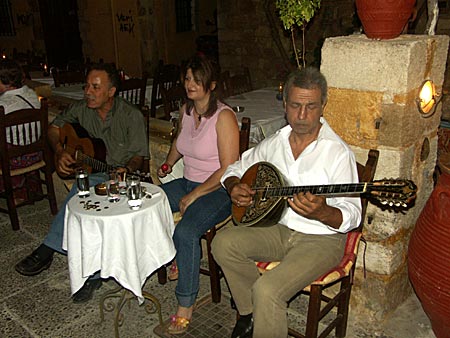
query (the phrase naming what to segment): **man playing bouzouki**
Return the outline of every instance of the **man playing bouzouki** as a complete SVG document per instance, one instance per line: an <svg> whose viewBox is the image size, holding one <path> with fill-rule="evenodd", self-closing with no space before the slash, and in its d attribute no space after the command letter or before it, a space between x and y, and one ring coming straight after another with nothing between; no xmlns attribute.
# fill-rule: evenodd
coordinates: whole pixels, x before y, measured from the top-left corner
<svg viewBox="0 0 450 338"><path fill-rule="evenodd" d="M92 66L88 74L84 91L84 100L75 103L64 112L56 117L49 129L49 142L55 153L56 171L62 176L67 176L73 174L77 161L72 157L73 152L61 140L61 131L66 123L76 123L86 130L91 137L102 140L106 148L106 162L109 167L114 167L118 172L135 171L141 169L144 159L149 157L149 151L146 130L142 113L134 106L116 95L120 85L120 78L114 66L110 64L100 64ZM16 265L16 271L27 276L36 275L51 266L54 251L66 254L62 247L64 224L65 206L71 197L76 194L76 186L74 185L53 221L46 237L40 246ZM85 284L72 298L75 303L84 302L92 298L93 291L101 286L101 280L98 274L88 279ZM90 186L106 181L109 173L99 172L89 175L89 182Z"/></svg>
<svg viewBox="0 0 450 338"><path fill-rule="evenodd" d="M234 227L218 232L212 244L212 253L224 273L240 316L232 333L232 337L272 337L287 337L287 301L321 275L339 263L343 255L346 239L345 233L359 226L361 215L360 197L337 197L329 198L301 192L288 199L288 205L277 224L264 227ZM348 146L331 128L322 116L327 99L327 86L325 78L316 68L306 68L293 72L288 78L284 88L283 99L288 125L243 154L241 159L228 167L221 181L237 207L247 207L252 205L255 193L248 184L240 183L240 179L253 164L264 161L273 164L286 179L285 184L291 186L350 183L359 182L355 157ZM254 261L282 261L276 268L260 276Z"/></svg>

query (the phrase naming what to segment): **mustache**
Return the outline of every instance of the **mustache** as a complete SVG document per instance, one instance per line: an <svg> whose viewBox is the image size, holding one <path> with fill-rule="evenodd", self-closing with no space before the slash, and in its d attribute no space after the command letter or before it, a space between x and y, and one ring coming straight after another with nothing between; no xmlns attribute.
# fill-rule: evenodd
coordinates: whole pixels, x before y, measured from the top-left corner
<svg viewBox="0 0 450 338"><path fill-rule="evenodd" d="M88 95L84 95L84 99L88 100L92 100L96 98L93 96Z"/></svg>

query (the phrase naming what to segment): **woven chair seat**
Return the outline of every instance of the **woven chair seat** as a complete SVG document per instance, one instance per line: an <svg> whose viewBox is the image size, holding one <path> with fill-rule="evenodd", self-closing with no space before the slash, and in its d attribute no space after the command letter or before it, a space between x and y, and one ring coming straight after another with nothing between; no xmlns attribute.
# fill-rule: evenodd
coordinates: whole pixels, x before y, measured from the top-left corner
<svg viewBox="0 0 450 338"><path fill-rule="evenodd" d="M356 232L350 232L347 234L347 238L343 257L340 263L329 271L318 278L310 284L325 285L331 283L340 279L345 276L349 275L352 268L356 261L359 244L362 233L354 231ZM260 274L273 269L280 264L279 260L274 262L255 262L257 267L260 272ZM309 286L303 290L309 291Z"/></svg>

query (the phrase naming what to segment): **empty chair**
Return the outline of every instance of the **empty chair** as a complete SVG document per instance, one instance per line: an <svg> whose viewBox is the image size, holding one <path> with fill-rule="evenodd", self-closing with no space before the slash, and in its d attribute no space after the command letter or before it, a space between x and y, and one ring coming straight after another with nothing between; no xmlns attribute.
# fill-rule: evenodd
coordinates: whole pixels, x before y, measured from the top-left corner
<svg viewBox="0 0 450 338"><path fill-rule="evenodd" d="M49 202L52 214L57 214L57 207L52 176L53 168L53 157L50 151L47 138L48 122L48 108L46 100L42 99L40 109L23 109L15 111L5 115L4 108L0 106L0 151L1 167L0 174L3 180L4 187L4 191L0 193L0 198L6 199L7 208L0 208L0 211L9 214L13 230L18 230L20 226L17 212L17 208L47 198ZM40 189L37 191L27 191L27 197L23 200L16 200L14 197L14 189L12 181L13 176L23 175L24 179L24 186L28 187L34 184L39 184ZM30 161L30 165L17 168L11 165L17 159L29 154L37 154L37 161ZM42 185L45 185L45 191L42 190Z"/></svg>
<svg viewBox="0 0 450 338"><path fill-rule="evenodd" d="M150 116L152 117L156 117L156 111L157 107L163 104L162 92L162 88L167 90L181 82L181 77L180 68L178 65L170 64L165 64L160 63L156 70L154 75L151 99Z"/></svg>
<svg viewBox="0 0 450 338"><path fill-rule="evenodd" d="M225 78L225 85L226 89L225 91L227 96L232 96L240 94L247 92L254 90L253 89L250 76L250 72L248 67L244 67L240 72L233 74L235 75L230 75Z"/></svg>
<svg viewBox="0 0 450 338"><path fill-rule="evenodd" d="M133 78L121 81L120 87L118 91L118 95L122 97L126 100L135 105L142 112L147 131L147 139L149 139L149 107L145 103L145 97L147 82L147 76L145 75L141 78ZM149 159L144 160L143 172L149 173L150 167L149 163Z"/></svg>
<svg viewBox="0 0 450 338"><path fill-rule="evenodd" d="M52 70L52 74L54 81L55 88L56 87L73 85L74 84L84 84L85 82L86 75L84 72L77 70L59 70L55 68L53 69Z"/></svg>
<svg viewBox="0 0 450 338"><path fill-rule="evenodd" d="M179 111L180 107L185 103L187 98L185 89L182 85L178 84L168 89L161 88L161 92L164 112L164 120L171 120L171 112Z"/></svg>
<svg viewBox="0 0 450 338"><path fill-rule="evenodd" d="M145 95L147 83L147 78L145 75L141 78L132 78L125 80L121 81L120 87L118 91L118 95L122 97L131 103L135 105L142 111L145 109Z"/></svg>

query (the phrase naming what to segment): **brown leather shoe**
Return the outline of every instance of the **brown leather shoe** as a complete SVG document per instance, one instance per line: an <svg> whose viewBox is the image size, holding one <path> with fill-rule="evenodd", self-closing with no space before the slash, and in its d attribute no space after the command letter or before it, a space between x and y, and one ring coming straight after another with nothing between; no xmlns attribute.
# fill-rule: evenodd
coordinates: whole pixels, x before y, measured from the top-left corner
<svg viewBox="0 0 450 338"><path fill-rule="evenodd" d="M43 256L39 253L38 248L36 250L16 264L15 269L18 273L27 276L32 276L36 275L49 268L52 262L53 258L53 253L49 255Z"/></svg>

